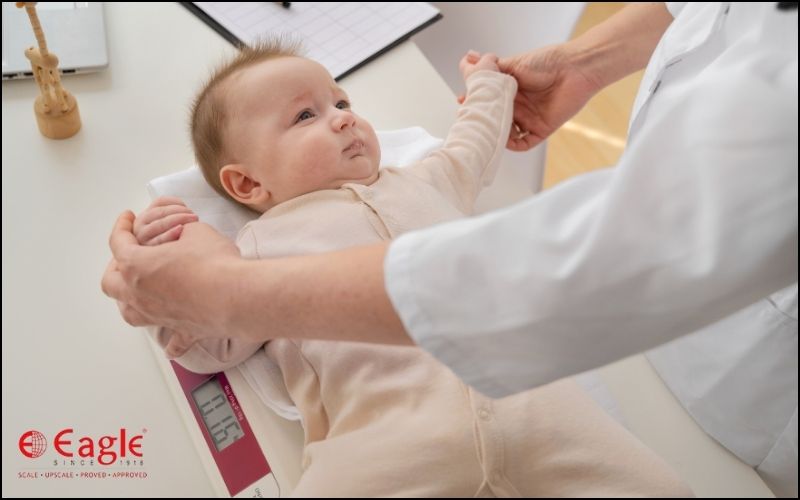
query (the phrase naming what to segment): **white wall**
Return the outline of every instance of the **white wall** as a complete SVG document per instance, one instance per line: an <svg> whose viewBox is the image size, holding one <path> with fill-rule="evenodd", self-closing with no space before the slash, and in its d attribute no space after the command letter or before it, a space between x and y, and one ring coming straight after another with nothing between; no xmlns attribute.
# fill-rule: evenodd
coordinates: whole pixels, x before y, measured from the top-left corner
<svg viewBox="0 0 800 500"><path fill-rule="evenodd" d="M476 2L432 2L444 14L441 20L416 35L413 39L455 93L463 92L463 82L458 70L458 61L470 48L482 52L490 51L502 56L512 55L534 48L567 40L584 7L585 2L567 2L563 3L549 2L525 3L503 2L494 3Z"/></svg>
<svg viewBox="0 0 800 500"><path fill-rule="evenodd" d="M458 61L470 48L482 52L493 52L501 56L513 55L540 46L567 41L584 7L584 2L557 3L553 2L533 3L500 2L496 3L474 2L432 2L443 14L443 19L419 33L413 39L456 95L464 91L463 81L458 70ZM513 170L519 181L518 185L539 190L544 164L544 147L538 147L527 153L507 153L503 167ZM517 199L519 195L489 192L484 198L490 198L494 195L509 199ZM490 201L484 208L503 204L498 201Z"/></svg>

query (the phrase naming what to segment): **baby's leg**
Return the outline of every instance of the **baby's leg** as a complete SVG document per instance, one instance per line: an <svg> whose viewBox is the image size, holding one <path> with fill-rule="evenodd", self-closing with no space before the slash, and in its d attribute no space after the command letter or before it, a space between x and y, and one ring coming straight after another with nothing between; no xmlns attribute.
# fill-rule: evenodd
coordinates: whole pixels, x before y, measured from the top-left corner
<svg viewBox="0 0 800 500"><path fill-rule="evenodd" d="M490 429L497 431L498 439L487 441L486 448L503 450L495 464L499 473L524 496L565 497L617 497L648 496L671 497L692 496L692 492L666 463L608 415L573 381L568 379L517 395L494 401L487 401L491 408Z"/></svg>
<svg viewBox="0 0 800 500"><path fill-rule="evenodd" d="M491 494L486 487L477 449L473 423L464 389L457 388L451 405L432 405L438 410L435 416L426 408L418 408L414 413L403 410L382 418L358 430L309 444L306 450L308 464L292 495L299 497L469 497Z"/></svg>

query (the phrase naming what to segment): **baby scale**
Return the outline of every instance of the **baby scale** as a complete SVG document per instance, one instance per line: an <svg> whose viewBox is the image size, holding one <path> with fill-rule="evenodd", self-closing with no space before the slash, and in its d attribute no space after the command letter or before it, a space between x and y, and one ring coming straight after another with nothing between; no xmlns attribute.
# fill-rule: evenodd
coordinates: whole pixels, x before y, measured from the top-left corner
<svg viewBox="0 0 800 500"><path fill-rule="evenodd" d="M161 348L150 338L150 343L171 393L215 491L219 497L273 497L288 496L299 478L303 433L299 424L281 418L266 406L236 367L213 375L195 373L166 358Z"/></svg>

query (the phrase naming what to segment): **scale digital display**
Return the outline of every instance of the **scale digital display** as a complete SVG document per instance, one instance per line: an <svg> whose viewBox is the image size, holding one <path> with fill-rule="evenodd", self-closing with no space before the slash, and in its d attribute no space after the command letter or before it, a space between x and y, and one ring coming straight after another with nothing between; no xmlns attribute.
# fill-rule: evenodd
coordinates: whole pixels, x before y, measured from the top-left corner
<svg viewBox="0 0 800 500"><path fill-rule="evenodd" d="M215 488L224 483L225 491L219 490L219 494L226 496L263 496L276 497L280 495L280 488L273 474L234 389L225 372L210 375L194 373L182 367L173 360L164 360L164 367L168 369L168 381L171 385L175 380L186 404L190 434L202 440L202 449L209 453L215 467L209 471ZM163 359L160 347L156 347L159 359Z"/></svg>
<svg viewBox="0 0 800 500"><path fill-rule="evenodd" d="M215 377L210 379L192 392L192 396L204 424L217 450L222 451L244 435L244 432L239 423L218 379Z"/></svg>

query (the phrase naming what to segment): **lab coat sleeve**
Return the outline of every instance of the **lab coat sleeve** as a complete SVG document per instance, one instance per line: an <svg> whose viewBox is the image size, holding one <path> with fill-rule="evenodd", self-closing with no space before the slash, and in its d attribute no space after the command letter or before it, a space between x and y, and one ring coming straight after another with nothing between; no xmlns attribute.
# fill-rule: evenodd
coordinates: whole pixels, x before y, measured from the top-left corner
<svg viewBox="0 0 800 500"><path fill-rule="evenodd" d="M665 2L665 6L674 19L678 16L685 7L687 2Z"/></svg>
<svg viewBox="0 0 800 500"><path fill-rule="evenodd" d="M797 139L798 135L797 59L765 78L753 66L765 61L737 60L706 78L665 88L660 98L671 105L654 108L615 168L575 178L507 209L407 234L391 243L385 263L386 291L411 337L468 383L489 396L501 397L612 362L650 348L714 322L797 280Z"/></svg>
<svg viewBox="0 0 800 500"><path fill-rule="evenodd" d="M197 342L183 355L175 359L181 366L196 373L214 373L226 370L241 363L258 351L265 344L261 342L253 342L231 338L223 339L204 339ZM147 328L150 334L162 349L166 347L171 336L171 332L167 329L160 327Z"/></svg>
<svg viewBox="0 0 800 500"><path fill-rule="evenodd" d="M486 70L476 72L467 79L466 99L458 111L457 117L442 147L432 153L417 164L407 167L407 171L430 183L464 213L471 214L475 200L481 188L491 183L503 155L513 117L513 102L517 87L516 79L502 73Z"/></svg>

